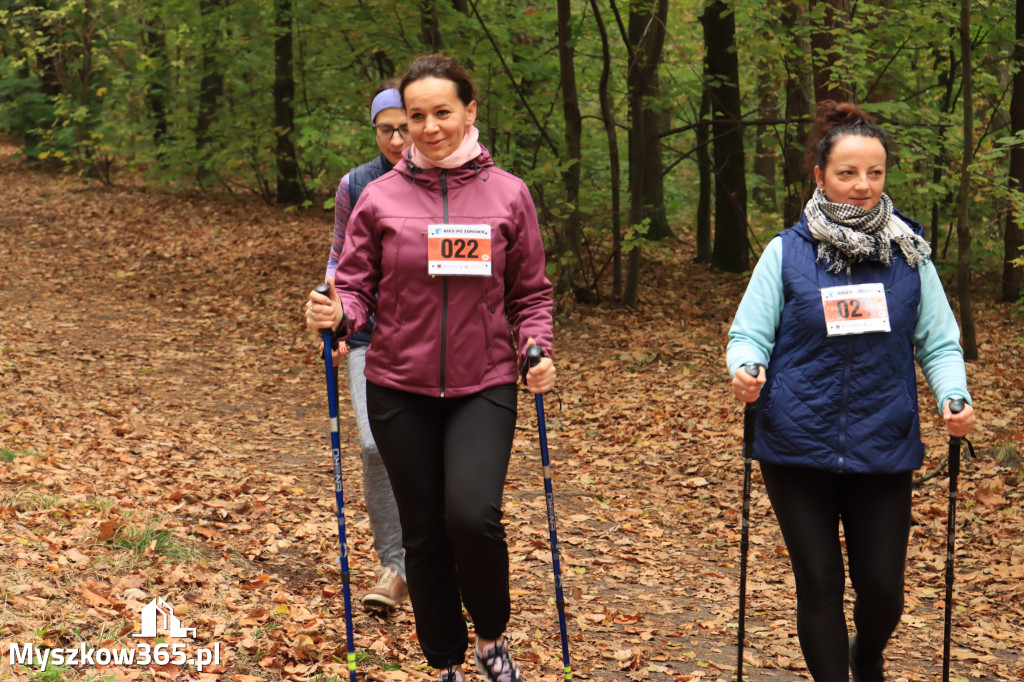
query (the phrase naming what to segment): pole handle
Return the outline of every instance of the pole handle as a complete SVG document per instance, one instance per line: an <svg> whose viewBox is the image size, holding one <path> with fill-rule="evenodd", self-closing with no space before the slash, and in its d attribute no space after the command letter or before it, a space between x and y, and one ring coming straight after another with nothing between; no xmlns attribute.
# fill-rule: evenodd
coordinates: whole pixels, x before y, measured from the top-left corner
<svg viewBox="0 0 1024 682"><path fill-rule="evenodd" d="M745 403L744 410L744 456L749 460L751 450L753 445L756 402ZM762 365L754 362L743 364L743 368L748 375L755 378L759 376Z"/></svg>
<svg viewBox="0 0 1024 682"><path fill-rule="evenodd" d="M529 366L532 367L536 366L544 355L543 351L539 345L535 344L526 349L526 354Z"/></svg>
<svg viewBox="0 0 1024 682"><path fill-rule="evenodd" d="M331 289L331 285L325 282L317 285L314 289L315 292L327 297L330 298ZM338 350L338 339L333 329L324 329L320 331L323 334L330 333L330 346L332 350Z"/></svg>
<svg viewBox="0 0 1024 682"><path fill-rule="evenodd" d="M960 397L956 397L951 399L949 405L950 411L954 414L961 412L965 407L965 399Z"/></svg>

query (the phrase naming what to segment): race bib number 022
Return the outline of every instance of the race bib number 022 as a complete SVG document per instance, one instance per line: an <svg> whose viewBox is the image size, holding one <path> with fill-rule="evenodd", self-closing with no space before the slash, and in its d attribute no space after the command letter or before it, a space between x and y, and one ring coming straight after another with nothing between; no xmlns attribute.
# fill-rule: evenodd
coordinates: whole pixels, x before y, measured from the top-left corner
<svg viewBox="0 0 1024 682"><path fill-rule="evenodd" d="M486 225L429 224L428 229L428 275L454 275L491 276L491 227Z"/></svg>
<svg viewBox="0 0 1024 682"><path fill-rule="evenodd" d="M830 287L821 289L821 293L827 332L828 336L859 334L874 332L890 332L890 323L884 289L881 283Z"/></svg>

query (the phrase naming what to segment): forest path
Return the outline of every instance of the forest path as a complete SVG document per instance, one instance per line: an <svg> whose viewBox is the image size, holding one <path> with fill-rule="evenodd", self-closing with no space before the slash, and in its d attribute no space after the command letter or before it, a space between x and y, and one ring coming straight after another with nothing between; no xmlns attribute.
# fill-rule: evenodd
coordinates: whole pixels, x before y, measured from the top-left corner
<svg viewBox="0 0 1024 682"><path fill-rule="evenodd" d="M291 213L236 199L156 192L143 187L102 188L6 160L0 168L0 430L0 494L0 561L11 568L0 579L0 644L30 642L53 647L133 641L125 634L137 631L140 585L174 605L205 647L220 641L226 660L203 673L187 666L101 669L116 679L345 680L345 649L322 364L302 317L303 297L322 275L331 225L324 213ZM687 247L660 250L645 268L641 305L631 310L608 305L562 311L556 334L558 390L546 403L572 661L577 678L611 680L728 680L734 677L738 585L741 409L731 397L722 361L729 320L747 279L693 264ZM953 671L966 679L1024 678L1019 458L965 464L958 555ZM508 482L506 516L512 572L513 614L508 634L528 680L561 680L561 658L533 398L524 393ZM747 680L806 678L795 632L795 597L787 557L755 466L747 621ZM941 669L946 486L940 476L915 492L915 525L908 564L906 614L887 655L891 680L935 680ZM1021 370L1010 307L975 303L984 360L969 367L980 415L975 444L982 453L1020 453L1022 390ZM356 610L354 627L362 677L375 680L426 679L407 604L386 618ZM355 428L344 395L341 404L344 479L354 599L373 583L374 557L362 497ZM929 462L939 460L946 446L927 388L921 388ZM13 670L5 654L0 675L29 680L28 668ZM67 679L85 679L83 670L69 670Z"/></svg>

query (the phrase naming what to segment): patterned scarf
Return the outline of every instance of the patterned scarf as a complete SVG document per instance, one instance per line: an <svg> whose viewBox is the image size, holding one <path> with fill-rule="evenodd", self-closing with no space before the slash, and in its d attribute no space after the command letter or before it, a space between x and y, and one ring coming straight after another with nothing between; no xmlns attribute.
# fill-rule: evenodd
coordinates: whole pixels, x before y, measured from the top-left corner
<svg viewBox="0 0 1024 682"><path fill-rule="evenodd" d="M819 187L805 206L804 211L811 234L818 241L817 260L824 261L829 272L837 274L854 263L875 257L885 266L892 262L892 244L896 244L911 267L915 268L930 256L931 250L927 242L894 214L892 199L884 192L878 204L869 210L853 205L830 202Z"/></svg>

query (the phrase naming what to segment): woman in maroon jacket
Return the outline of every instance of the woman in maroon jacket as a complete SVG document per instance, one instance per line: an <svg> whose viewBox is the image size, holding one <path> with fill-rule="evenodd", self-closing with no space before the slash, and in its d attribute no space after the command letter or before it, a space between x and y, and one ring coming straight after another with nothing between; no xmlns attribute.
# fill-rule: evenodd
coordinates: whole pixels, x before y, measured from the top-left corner
<svg viewBox="0 0 1024 682"><path fill-rule="evenodd" d="M366 359L367 399L372 431L385 462L398 504L403 531L409 589L420 643L430 665L439 670L442 682L460 682L469 635L462 613L463 603L474 621L477 637L475 661L484 678L496 682L521 681L503 636L510 616L509 565L501 507L516 418L516 383L521 374L529 390L538 394L553 389L551 284L545 276L544 251L532 197L522 180L495 167L489 153L479 144L473 86L464 69L450 57L431 55L417 59L400 85L413 144L392 171L367 186L353 211L331 298L316 296L306 319L311 328L339 327L341 337L355 333L376 311L376 325ZM546 356L534 368L527 368L525 349L537 343Z"/></svg>

